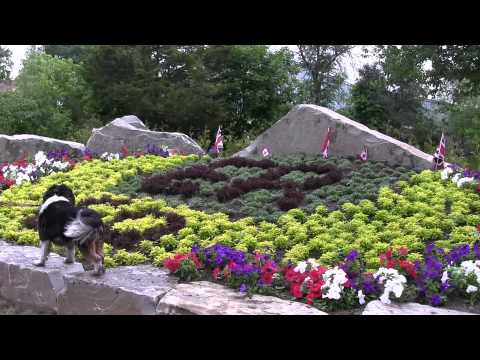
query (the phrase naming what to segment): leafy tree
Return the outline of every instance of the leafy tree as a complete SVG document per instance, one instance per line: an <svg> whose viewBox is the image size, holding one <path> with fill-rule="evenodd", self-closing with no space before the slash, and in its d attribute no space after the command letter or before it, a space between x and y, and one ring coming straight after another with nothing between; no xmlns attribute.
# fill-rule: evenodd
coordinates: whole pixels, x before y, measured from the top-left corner
<svg viewBox="0 0 480 360"><path fill-rule="evenodd" d="M88 54L92 47L93 46L87 45L44 45L44 49L45 53L53 56L57 56L64 59L71 59L75 63L79 63L83 61Z"/></svg>
<svg viewBox="0 0 480 360"><path fill-rule="evenodd" d="M3 105L8 111L4 118L9 133L27 132L46 136L76 140L86 140L77 138L76 132L82 129L89 128L95 123L95 119L91 115L94 111L90 104L91 100L91 93L83 78L81 66L75 64L71 61L58 58L40 52L32 51L24 62L23 67L17 78L17 88L15 94L3 98Z"/></svg>
<svg viewBox="0 0 480 360"><path fill-rule="evenodd" d="M306 100L315 104L325 106L331 106L341 86L345 80L345 76L341 66L343 58L351 52L353 46L349 45L297 45L300 59L300 63L306 75L306 80L304 83L307 88L307 92L308 96Z"/></svg>
<svg viewBox="0 0 480 360"><path fill-rule="evenodd" d="M184 132L194 137L200 137L206 133L211 138L220 123L228 136L240 137L249 131L268 126L289 108L295 96L295 75L298 70L292 53L284 49L274 53L269 52L267 46L203 46L143 45L141 46L96 46L86 58L84 63L88 80L92 85L103 121L109 121L113 118L127 114L138 115L151 129Z"/></svg>
<svg viewBox="0 0 480 360"><path fill-rule="evenodd" d="M13 64L12 60L11 59L12 51L7 48L0 46L0 80L8 80L10 79L10 75Z"/></svg>

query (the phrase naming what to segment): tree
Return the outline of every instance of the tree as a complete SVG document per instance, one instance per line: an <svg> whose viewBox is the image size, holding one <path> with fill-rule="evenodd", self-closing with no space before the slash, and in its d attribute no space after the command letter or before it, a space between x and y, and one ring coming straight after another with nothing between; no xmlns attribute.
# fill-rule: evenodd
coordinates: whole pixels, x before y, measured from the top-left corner
<svg viewBox="0 0 480 360"><path fill-rule="evenodd" d="M306 74L307 78L305 84L308 88L307 92L308 96L308 101L312 102L317 105L328 106L332 105L337 93L345 79L345 75L342 70L341 62L343 58L351 52L353 46L347 45L297 45L301 65Z"/></svg>
<svg viewBox="0 0 480 360"><path fill-rule="evenodd" d="M207 136L211 137L220 123L228 136L242 137L246 132L268 126L290 107L295 96L295 76L298 71L292 51L284 50L273 53L269 52L267 46L204 46L142 45L140 46L96 46L84 60L88 80L92 85L103 121L109 121L113 118L127 114L138 115L151 129L158 130L184 132L194 137Z"/></svg>
<svg viewBox="0 0 480 360"><path fill-rule="evenodd" d="M0 46L0 80L8 80L10 79L10 75L13 64L11 57L12 53L10 49Z"/></svg>
<svg viewBox="0 0 480 360"><path fill-rule="evenodd" d="M92 47L93 46L87 45L44 45L44 49L45 53L53 56L57 56L64 59L71 59L75 63L79 63L83 61L88 54Z"/></svg>
<svg viewBox="0 0 480 360"><path fill-rule="evenodd" d="M66 60L50 56L41 52L33 51L25 60L21 71L17 78L17 88L14 96L3 99L9 104L14 101L18 101L18 105L14 107L10 106L11 109L17 108L17 113L10 112L10 117L6 120L18 118L19 114L29 114L17 125L11 123L9 131L13 133L24 132L59 138L77 140L87 140L78 138L77 131L85 129L91 130L91 125L96 123L92 115L94 111L91 105L91 92L83 77L81 65L74 64L71 60Z"/></svg>

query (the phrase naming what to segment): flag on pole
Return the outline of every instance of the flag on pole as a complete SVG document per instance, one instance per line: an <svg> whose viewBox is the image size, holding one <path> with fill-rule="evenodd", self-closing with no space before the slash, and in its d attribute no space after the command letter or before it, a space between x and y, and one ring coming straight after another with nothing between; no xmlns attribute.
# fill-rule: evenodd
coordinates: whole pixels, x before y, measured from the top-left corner
<svg viewBox="0 0 480 360"><path fill-rule="evenodd" d="M262 152L263 157L268 157L270 154L269 150L266 148L264 148Z"/></svg>
<svg viewBox="0 0 480 360"><path fill-rule="evenodd" d="M219 128L218 128L215 140L214 147L216 149L217 153L221 153L219 152L223 151L223 137L222 135L220 125Z"/></svg>
<svg viewBox="0 0 480 360"><path fill-rule="evenodd" d="M444 166L444 163L446 151L445 140L443 132L442 133L442 134L440 142L433 156L433 158L435 165L435 170L438 167Z"/></svg>
<svg viewBox="0 0 480 360"><path fill-rule="evenodd" d="M367 161L368 159L368 151L365 145L363 148L363 150L360 155L360 159L363 161Z"/></svg>
<svg viewBox="0 0 480 360"><path fill-rule="evenodd" d="M328 158L328 153L330 142L330 133L331 131L330 126L327 130L327 133L324 142L322 146L322 150L323 158Z"/></svg>

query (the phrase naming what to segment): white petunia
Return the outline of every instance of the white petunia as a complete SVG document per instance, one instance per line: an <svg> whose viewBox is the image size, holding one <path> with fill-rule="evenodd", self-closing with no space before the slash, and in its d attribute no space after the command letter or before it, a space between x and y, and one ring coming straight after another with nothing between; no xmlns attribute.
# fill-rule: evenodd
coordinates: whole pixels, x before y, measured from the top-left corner
<svg viewBox="0 0 480 360"><path fill-rule="evenodd" d="M447 282L449 278L448 276L448 272L449 271L445 270L442 275L441 281L442 283L446 283Z"/></svg>
<svg viewBox="0 0 480 360"><path fill-rule="evenodd" d="M441 171L441 179L444 180L448 179L450 175L451 174L453 173L453 169L449 167L446 167L445 169Z"/></svg>
<svg viewBox="0 0 480 360"><path fill-rule="evenodd" d="M469 183L474 181L476 180L472 177L466 177L459 179L457 183L457 187L461 188L464 184Z"/></svg>
<svg viewBox="0 0 480 360"><path fill-rule="evenodd" d="M365 295L364 295L362 290L359 290L357 294L357 296L359 299L359 304L361 305L365 304Z"/></svg>
<svg viewBox="0 0 480 360"><path fill-rule="evenodd" d="M307 262L303 261L300 261L294 269L295 272L303 273L305 272L308 265Z"/></svg>
<svg viewBox="0 0 480 360"><path fill-rule="evenodd" d="M471 285L469 285L466 290L467 293L472 293L478 291L478 287Z"/></svg>
<svg viewBox="0 0 480 360"><path fill-rule="evenodd" d="M457 183L460 179L462 176L462 174L460 173L458 173L454 175L452 179L452 182L456 184L457 184Z"/></svg>

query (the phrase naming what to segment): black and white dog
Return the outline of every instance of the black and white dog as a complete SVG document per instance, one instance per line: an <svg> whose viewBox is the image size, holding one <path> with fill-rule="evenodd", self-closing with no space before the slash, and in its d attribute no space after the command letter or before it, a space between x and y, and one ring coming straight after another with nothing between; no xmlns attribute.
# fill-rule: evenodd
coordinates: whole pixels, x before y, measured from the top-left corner
<svg viewBox="0 0 480 360"><path fill-rule="evenodd" d="M50 250L51 243L58 245L65 246L67 253L65 263L73 263L75 259L75 245L77 245L88 264L93 266L95 275L99 275L105 272L103 264L103 241L101 237L103 230L103 223L100 215L94 210L82 207L76 207L74 194L70 188L64 185L54 185L48 189L44 195L42 204L39 211L38 223L39 235L41 242L41 259L34 265L41 266L45 266Z"/></svg>

